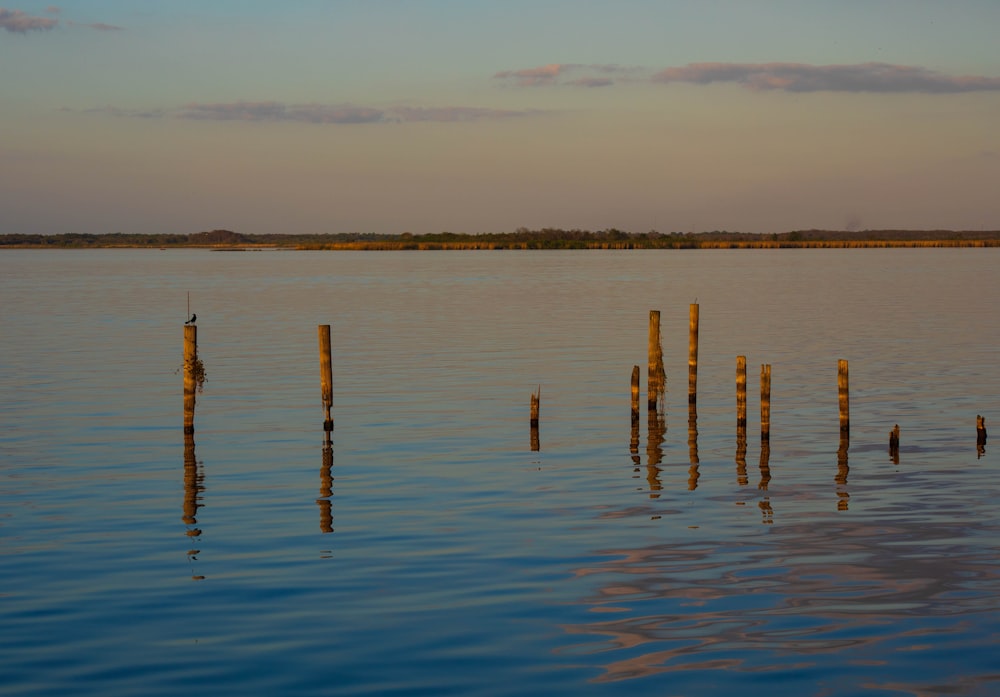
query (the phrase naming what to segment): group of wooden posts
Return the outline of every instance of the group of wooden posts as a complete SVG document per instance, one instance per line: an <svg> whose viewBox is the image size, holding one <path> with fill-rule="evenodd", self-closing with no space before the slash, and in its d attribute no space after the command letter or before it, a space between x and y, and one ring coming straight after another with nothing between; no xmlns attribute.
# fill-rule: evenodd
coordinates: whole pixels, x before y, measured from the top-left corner
<svg viewBox="0 0 1000 697"><path fill-rule="evenodd" d="M660 328L660 311L651 309L649 316L647 394L648 411L658 413L666 390L666 382ZM194 432L195 395L201 366L197 353L197 325L187 323L184 327L184 433L190 437ZM325 435L324 454L332 453L331 433L334 427L331 411L333 403L331 341L330 325L318 325L320 360L321 396L324 416L323 427ZM699 318L699 304L690 304L689 321L688 399L691 420L696 419ZM745 356L736 356L737 439L745 442L747 422L747 376ZM842 358L838 363L839 420L842 446L845 450L850 431L848 361ZM771 364L762 364L760 374L760 435L762 447L767 446L770 440ZM531 448L539 451L540 386L531 395L530 410ZM640 366L633 366L631 381L631 418L634 427L639 421L640 387ZM986 440L984 417L977 415L977 445L982 455ZM891 456L898 459L899 443L899 425L890 432L889 447Z"/></svg>

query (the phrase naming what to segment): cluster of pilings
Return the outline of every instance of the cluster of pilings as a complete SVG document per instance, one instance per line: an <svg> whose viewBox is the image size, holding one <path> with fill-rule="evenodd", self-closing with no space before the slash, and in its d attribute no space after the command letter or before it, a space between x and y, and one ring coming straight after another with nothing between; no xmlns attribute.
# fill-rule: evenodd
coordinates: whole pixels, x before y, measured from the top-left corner
<svg viewBox="0 0 1000 697"><path fill-rule="evenodd" d="M660 311L651 309L649 316L647 388L647 469L651 495L660 490L658 476L666 430L664 403L666 383L660 327ZM194 453L194 415L197 389L204 378L204 369L197 355L197 325L187 322L184 327L184 384L185 486L184 522L195 525L204 476L198 467ZM333 401L331 342L330 325L319 325L320 380L324 439L319 504L322 532L333 532L331 510L333 450L332 445L333 419L331 414ZM699 305L695 303L689 307L688 398L688 441L690 454L689 489L697 488L699 462L697 440L697 396ZM737 476L740 484L746 484L747 416L747 373L746 356L736 356ZM762 363L760 370L760 489L766 490L770 476L769 472L771 385L771 365ZM848 361L841 358L838 362L838 384L840 436L837 483L845 485L848 471L847 459L850 431ZM633 462L639 467L640 383L640 366L635 365L631 377L631 432L630 447ZM530 396L530 446L532 451L540 450L539 430L541 385ZM899 462L900 429L897 423L889 435L889 453L895 463ZM987 436L984 416L977 415L977 450L980 457L984 454ZM195 536L201 533L195 528L189 534Z"/></svg>

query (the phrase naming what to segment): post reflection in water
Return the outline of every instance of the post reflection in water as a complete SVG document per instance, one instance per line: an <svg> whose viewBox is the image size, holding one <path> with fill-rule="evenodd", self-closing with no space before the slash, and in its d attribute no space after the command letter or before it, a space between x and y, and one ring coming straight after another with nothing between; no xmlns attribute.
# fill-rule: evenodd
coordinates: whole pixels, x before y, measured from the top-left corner
<svg viewBox="0 0 1000 697"><path fill-rule="evenodd" d="M837 509L841 511L848 511L849 495L847 488L848 477L849 471L848 460L849 436L844 432L842 432L838 451L838 470L835 480L837 487Z"/></svg>
<svg viewBox="0 0 1000 697"><path fill-rule="evenodd" d="M647 480L649 484L651 499L659 498L662 486L658 476L661 470L659 466L662 461L663 454L662 445L665 439L666 427L665 414L661 414L659 409L653 408L648 410L647 468Z"/></svg>
<svg viewBox="0 0 1000 697"><path fill-rule="evenodd" d="M332 488L333 482L332 472L333 458L333 449L330 433L326 431L322 453L322 461L320 473L320 497L315 500L320 510L320 529L322 533L332 533L334 530L332 526L332 505L331 498L333 494Z"/></svg>
<svg viewBox="0 0 1000 697"><path fill-rule="evenodd" d="M697 440L698 436L697 423L697 408L694 401L689 401L688 437L689 453L690 462L688 484L688 490L693 491L697 489L699 476L699 464L698 445Z"/></svg>
<svg viewBox="0 0 1000 697"><path fill-rule="evenodd" d="M202 507L202 493L205 489L204 484L204 472L202 463L197 462L195 451L195 445L193 433L184 433L184 495L182 520L187 527L186 536L194 543L200 543L202 531L197 525L197 510ZM188 550L187 555L189 562L197 562L200 550L192 547ZM192 573L192 580L202 580L206 577Z"/></svg>
<svg viewBox="0 0 1000 697"><path fill-rule="evenodd" d="M746 459L747 447L747 442L746 429L745 426L737 429L737 438L735 460L736 466L737 480L738 486L747 486L749 482Z"/></svg>
<svg viewBox="0 0 1000 697"><path fill-rule="evenodd" d="M769 440L763 439L761 444L760 461L759 467L761 477L758 486L758 490L767 492L771 476L769 462L770 449L769 444ZM762 513L762 523L767 524L773 524L773 510L769 501L769 497L766 493L758 503Z"/></svg>

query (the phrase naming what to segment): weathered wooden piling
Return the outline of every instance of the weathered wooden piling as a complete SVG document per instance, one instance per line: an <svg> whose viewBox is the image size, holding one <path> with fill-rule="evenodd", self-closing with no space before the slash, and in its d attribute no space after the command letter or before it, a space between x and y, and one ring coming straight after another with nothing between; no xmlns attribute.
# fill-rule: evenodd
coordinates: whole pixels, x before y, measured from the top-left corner
<svg viewBox="0 0 1000 697"><path fill-rule="evenodd" d="M985 420L983 416L977 414L977 445L985 445L987 438L987 432L985 426Z"/></svg>
<svg viewBox="0 0 1000 697"><path fill-rule="evenodd" d="M841 434L849 434L850 429L849 406L849 393L848 362L845 358L838 360L838 383L839 405L839 416L840 430Z"/></svg>
<svg viewBox="0 0 1000 697"><path fill-rule="evenodd" d="M640 419L639 410L640 388L640 367L636 364L633 368L631 378L631 422L634 426L638 425Z"/></svg>
<svg viewBox="0 0 1000 697"><path fill-rule="evenodd" d="M737 428L738 434L742 431L744 439L747 423L747 390L746 356L737 356L736 375L736 393L737 415Z"/></svg>
<svg viewBox="0 0 1000 697"><path fill-rule="evenodd" d="M649 410L658 409L661 400L665 391L665 378L660 331L660 311L651 309L649 317L648 354L648 379L647 405Z"/></svg>
<svg viewBox="0 0 1000 697"><path fill-rule="evenodd" d="M329 433L335 429L331 415L332 403L332 372L331 339L330 325L318 325L318 331L320 362L320 370L322 401L324 417L324 431Z"/></svg>
<svg viewBox="0 0 1000 697"><path fill-rule="evenodd" d="M194 432L194 417L198 376L197 337L197 325L187 324L184 327L184 363L183 374L184 396L184 411L183 432L191 436Z"/></svg>
<svg viewBox="0 0 1000 697"><path fill-rule="evenodd" d="M771 376L771 368L770 364L762 364L761 369L761 396L760 401L761 423L761 440L763 444L769 442L770 430L770 418Z"/></svg>
<svg viewBox="0 0 1000 697"><path fill-rule="evenodd" d="M539 424L540 400L540 384L537 391L531 394L530 407L530 446L532 451L540 451Z"/></svg>
<svg viewBox="0 0 1000 697"><path fill-rule="evenodd" d="M900 443L900 428L898 424L896 424L889 434L889 448L890 454L894 453L898 454Z"/></svg>
<svg viewBox="0 0 1000 697"><path fill-rule="evenodd" d="M699 330L699 305L696 303L690 305L689 314L689 375L688 398L689 404L695 404L697 397L698 346Z"/></svg>
<svg viewBox="0 0 1000 697"><path fill-rule="evenodd" d="M746 356L737 356L736 371L737 432L737 443L735 459L737 467L737 485L744 486L748 484L746 457L747 443L746 429L747 425L747 398L746 389L747 385L746 366Z"/></svg>

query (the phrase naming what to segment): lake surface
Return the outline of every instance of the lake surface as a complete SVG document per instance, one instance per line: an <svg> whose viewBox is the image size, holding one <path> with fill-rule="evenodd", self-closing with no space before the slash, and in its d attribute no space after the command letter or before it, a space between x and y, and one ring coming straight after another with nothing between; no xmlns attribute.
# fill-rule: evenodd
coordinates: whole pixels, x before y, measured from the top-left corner
<svg viewBox="0 0 1000 697"><path fill-rule="evenodd" d="M990 428L1000 420L1000 249L492 252L214 252L199 250L3 251L0 255L0 681L4 695L369 695L992 695L1000 693L1000 519L997 445L976 446L976 415ZM193 441L182 435L182 339L189 292L207 379L198 397ZM659 309L668 390L659 423L645 411L648 315ZM332 326L335 432L325 454L316 326ZM697 413L687 400L689 304L701 308ZM747 356L749 405L745 450L737 445L735 375L737 355ZM837 359L850 360L850 441L839 440ZM770 448L760 447L760 365L772 368ZM633 431L628 407L632 365L641 365L643 399L639 428ZM539 450L530 448L529 396L541 388ZM888 453L888 433L901 428L898 459Z"/></svg>

